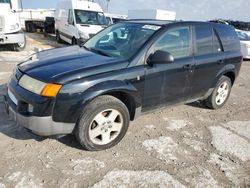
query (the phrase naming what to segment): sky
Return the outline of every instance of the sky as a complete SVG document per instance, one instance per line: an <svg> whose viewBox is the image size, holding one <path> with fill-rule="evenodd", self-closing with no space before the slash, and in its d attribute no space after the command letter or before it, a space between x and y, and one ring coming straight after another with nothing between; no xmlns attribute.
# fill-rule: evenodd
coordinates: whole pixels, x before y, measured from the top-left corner
<svg viewBox="0 0 250 188"><path fill-rule="evenodd" d="M218 19L220 18L225 19L229 19L245 21L250 21L250 0L110 0L109 7L109 13L127 14L128 9L160 9L171 10L176 12L177 19L188 20L205 20ZM23 8L55 8L58 0L23 0ZM96 0L96 2L100 3L106 12L107 7L105 4L107 0Z"/></svg>

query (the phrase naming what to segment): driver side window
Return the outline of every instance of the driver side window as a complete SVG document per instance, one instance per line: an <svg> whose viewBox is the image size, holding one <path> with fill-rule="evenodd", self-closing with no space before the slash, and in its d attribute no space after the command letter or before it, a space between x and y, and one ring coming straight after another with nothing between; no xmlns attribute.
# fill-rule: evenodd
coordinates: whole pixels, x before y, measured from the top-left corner
<svg viewBox="0 0 250 188"><path fill-rule="evenodd" d="M69 9L68 16L68 22L70 25L74 25L74 20L73 13L71 9Z"/></svg>
<svg viewBox="0 0 250 188"><path fill-rule="evenodd" d="M190 57L191 53L191 45L190 28L188 27L181 27L179 28L171 29L166 32L155 44L153 48L153 51L162 50L160 51L165 51L173 55L175 59L185 58L186 57Z"/></svg>

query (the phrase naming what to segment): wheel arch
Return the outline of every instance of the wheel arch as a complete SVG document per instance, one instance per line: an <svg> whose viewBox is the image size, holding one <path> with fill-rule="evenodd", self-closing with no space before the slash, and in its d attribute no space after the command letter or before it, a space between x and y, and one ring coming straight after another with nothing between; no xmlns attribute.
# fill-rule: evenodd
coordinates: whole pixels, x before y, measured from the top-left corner
<svg viewBox="0 0 250 188"><path fill-rule="evenodd" d="M116 90L118 91L109 91L102 94L103 95L109 95L114 97L118 99L124 103L128 109L128 110L130 114L130 120L134 120L135 118L136 106L134 98L127 92L126 91L122 91Z"/></svg>
<svg viewBox="0 0 250 188"><path fill-rule="evenodd" d="M130 115L130 120L134 120L141 112L142 100L141 93L130 83L125 81L113 80L102 82L87 88L78 88L77 93L72 94L68 95L69 91L73 89L72 87L69 88L62 93L66 94L62 94L57 97L57 101L55 105L53 116L54 116L55 120L60 121L65 121L73 123L76 123L80 116L84 108L94 99L99 96L105 95L109 95L115 97L120 100L125 104L129 111ZM64 107L64 111L60 110L62 105ZM65 98L69 99L65 103Z"/></svg>
<svg viewBox="0 0 250 188"><path fill-rule="evenodd" d="M223 75L228 77L228 79L229 77L233 86L235 81L236 76L234 71L228 71L223 74Z"/></svg>
<svg viewBox="0 0 250 188"><path fill-rule="evenodd" d="M213 87L221 77L222 76L226 76L231 79L232 85L233 85L237 76L236 68L234 64L229 64L225 66L218 72L218 74L216 76L216 78L213 84Z"/></svg>
<svg viewBox="0 0 250 188"><path fill-rule="evenodd" d="M90 88L86 91L84 92L85 94L85 102L87 98L87 102L82 105L85 106L94 99L99 96L104 95L109 95L114 97L118 99L124 103L128 109L130 114L130 120L134 120L137 115L135 114L139 113L137 111L141 109L142 102L141 100L141 96L137 89L131 84L129 82L114 80L113 81L109 81L102 83L100 83Z"/></svg>

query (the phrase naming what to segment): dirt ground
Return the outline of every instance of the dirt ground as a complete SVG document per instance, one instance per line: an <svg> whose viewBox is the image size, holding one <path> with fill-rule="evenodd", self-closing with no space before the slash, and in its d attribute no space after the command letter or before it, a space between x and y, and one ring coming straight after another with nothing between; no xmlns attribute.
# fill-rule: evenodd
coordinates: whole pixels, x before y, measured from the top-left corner
<svg viewBox="0 0 250 188"><path fill-rule="evenodd" d="M0 188L11 187L25 188L30 187L34 188L39 187L103 187L199 187L250 187L250 61L244 61L240 75L234 86L230 99L224 108L216 111L210 110L198 103L176 106L143 115L131 124L127 134L120 144L109 150L98 152L88 152L83 150L72 135L59 138L45 138L34 135L16 124L5 113L3 101L3 90L10 75L16 64L28 55L34 53L34 47L46 49L59 46L53 38L46 38L38 34L29 34L27 50L23 52L12 52L4 47L0 48Z"/></svg>

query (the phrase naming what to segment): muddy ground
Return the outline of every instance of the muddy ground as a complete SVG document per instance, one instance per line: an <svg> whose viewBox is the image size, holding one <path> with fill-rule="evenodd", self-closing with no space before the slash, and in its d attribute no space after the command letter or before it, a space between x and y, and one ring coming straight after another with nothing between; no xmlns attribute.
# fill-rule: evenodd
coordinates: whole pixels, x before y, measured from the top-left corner
<svg viewBox="0 0 250 188"><path fill-rule="evenodd" d="M88 152L83 150L72 135L59 138L45 138L36 136L14 123L5 112L3 102L3 92L6 82L17 62L34 52L34 47L46 49L59 46L53 38L45 38L39 34L28 34L28 48L23 52L12 52L4 47L0 48L0 188L11 187L66 187L175 187L250 187L250 61L244 61L240 75L234 86L230 99L224 108L216 111L210 110L198 103L176 106L143 115L131 124L127 134L121 143L109 150L98 152Z"/></svg>

